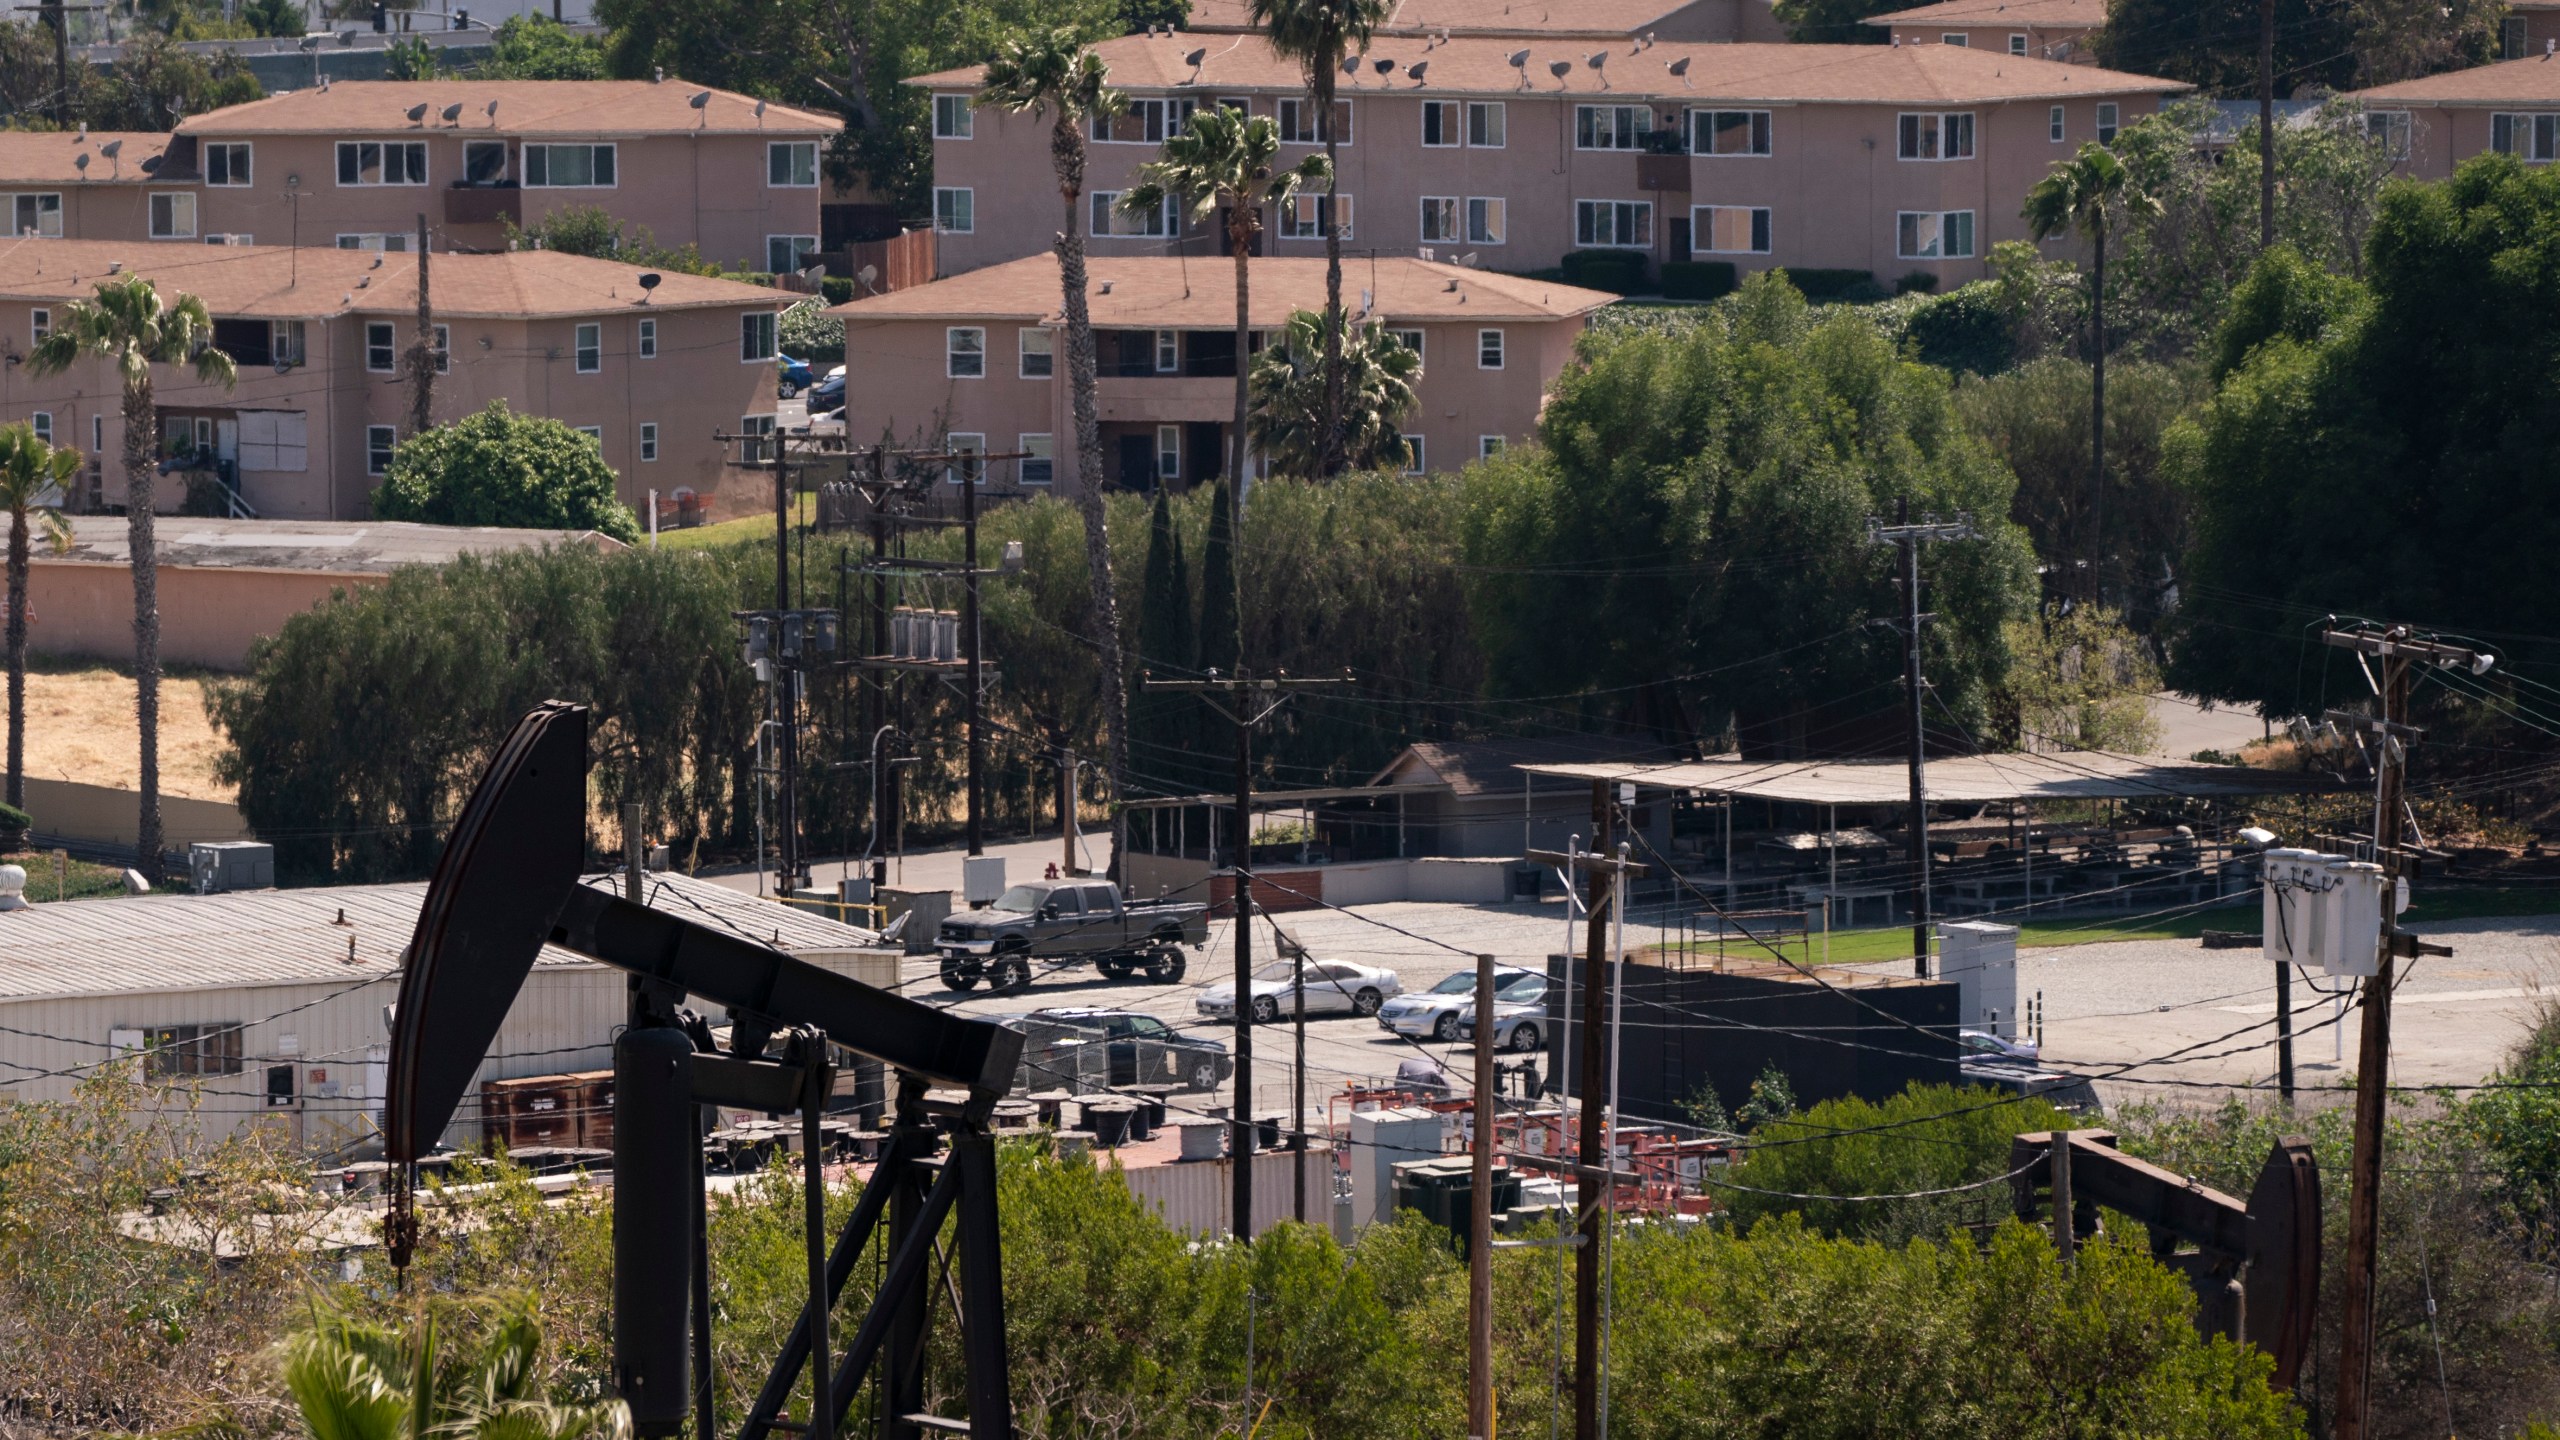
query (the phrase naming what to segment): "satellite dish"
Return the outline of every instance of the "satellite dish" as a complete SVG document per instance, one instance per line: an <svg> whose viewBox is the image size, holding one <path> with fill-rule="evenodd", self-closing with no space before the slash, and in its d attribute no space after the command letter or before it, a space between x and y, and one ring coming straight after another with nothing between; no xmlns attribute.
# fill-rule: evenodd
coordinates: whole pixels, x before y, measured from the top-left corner
<svg viewBox="0 0 2560 1440"><path fill-rule="evenodd" d="M1586 59L1586 63L1591 69L1598 70L1603 69L1609 52L1601 51L1590 54Z"/></svg>
<svg viewBox="0 0 2560 1440"><path fill-rule="evenodd" d="M707 90L697 93L690 97L688 101L689 106L697 110L704 110L711 100L713 92Z"/></svg>
<svg viewBox="0 0 2560 1440"><path fill-rule="evenodd" d="M1567 60L1560 60L1551 63L1549 67L1550 73L1560 80L1571 73L1573 67L1571 62Z"/></svg>
<svg viewBox="0 0 2560 1440"><path fill-rule="evenodd" d="M446 107L439 116L445 124L451 125L457 123L463 108L462 102L456 102Z"/></svg>
<svg viewBox="0 0 2560 1440"><path fill-rule="evenodd" d="M1429 65L1429 61L1419 61L1406 68L1406 75L1418 83L1423 81Z"/></svg>
<svg viewBox="0 0 2560 1440"><path fill-rule="evenodd" d="M1183 57L1184 63L1196 70L1203 65L1208 52L1205 46L1194 50Z"/></svg>
<svg viewBox="0 0 2560 1440"><path fill-rule="evenodd" d="M767 112L767 101L761 98L756 101L754 109L754 115L760 121Z"/></svg>
<svg viewBox="0 0 2560 1440"><path fill-rule="evenodd" d="M1687 78L1690 65L1690 57L1685 56L1669 63L1668 70L1671 75L1682 80L1684 87L1694 88L1692 83Z"/></svg>
<svg viewBox="0 0 2560 1440"><path fill-rule="evenodd" d="M1530 55L1530 50L1522 49L1509 54L1508 61L1511 68L1518 69L1524 69Z"/></svg>
<svg viewBox="0 0 2560 1440"><path fill-rule="evenodd" d="M84 172L88 168L91 158L86 152L75 154L73 162L77 170Z"/></svg>
<svg viewBox="0 0 2560 1440"><path fill-rule="evenodd" d="M1360 56L1346 56L1342 62L1342 69L1346 75L1357 75L1360 64Z"/></svg>
<svg viewBox="0 0 2560 1440"><path fill-rule="evenodd" d="M494 118L499 106L498 100L493 98L486 103L484 110L485 115L494 123Z"/></svg>
<svg viewBox="0 0 2560 1440"><path fill-rule="evenodd" d="M1470 252L1458 258L1458 262L1462 267L1475 268L1480 262L1480 252Z"/></svg>
<svg viewBox="0 0 2560 1440"><path fill-rule="evenodd" d="M119 139L106 142L99 146L99 154L112 159L120 155L123 141Z"/></svg>
<svg viewBox="0 0 2560 1440"><path fill-rule="evenodd" d="M1373 62L1373 67L1378 75L1385 76L1391 73L1395 67L1395 63L1390 59L1381 58Z"/></svg>
<svg viewBox="0 0 2560 1440"><path fill-rule="evenodd" d="M860 268L855 278L860 285L867 289L874 287L877 279L877 266L870 264L865 264Z"/></svg>
<svg viewBox="0 0 2560 1440"><path fill-rule="evenodd" d="M422 122L430 107L424 102L412 107L405 112L406 117L412 124Z"/></svg>

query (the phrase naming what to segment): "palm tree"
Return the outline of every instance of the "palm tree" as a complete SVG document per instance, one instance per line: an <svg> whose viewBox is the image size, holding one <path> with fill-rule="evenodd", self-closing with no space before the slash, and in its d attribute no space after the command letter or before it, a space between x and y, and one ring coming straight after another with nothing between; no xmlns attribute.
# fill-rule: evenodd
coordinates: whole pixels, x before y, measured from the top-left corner
<svg viewBox="0 0 2560 1440"><path fill-rule="evenodd" d="M432 1313L422 1317L406 1339L383 1326L325 1312L284 1343L283 1377L310 1440L624 1440L630 1433L628 1409L619 1399L586 1406L550 1404L539 1396L540 1326L526 1309L510 1309L500 1314L476 1353L451 1354L439 1347Z"/></svg>
<svg viewBox="0 0 2560 1440"><path fill-rule="evenodd" d="M61 494L76 473L83 457L75 449L56 448L37 436L31 423L0 425L0 505L8 510L6 657L7 673L7 738L5 803L22 810L25 803L23 782L28 592L32 534L40 530L56 552L68 547L69 534L58 510Z"/></svg>
<svg viewBox="0 0 2560 1440"><path fill-rule="evenodd" d="M1136 183L1120 203L1130 213L1154 213L1168 194L1180 196L1192 222L1203 222L1223 208L1235 270L1235 369L1230 477L1240 518L1247 492L1246 465L1251 334L1248 266L1253 239L1261 228L1260 209L1267 204L1276 209L1290 205L1304 186L1331 183L1331 162L1312 154L1294 168L1274 170L1280 137L1274 120L1222 107L1196 112L1182 132L1165 137L1158 158L1140 167Z"/></svg>
<svg viewBox="0 0 2560 1440"><path fill-rule="evenodd" d="M2090 531L2086 541L2087 595L2093 601L2103 596L2103 512L2105 489L2105 369L2108 348L2104 306L2108 229L2119 218L2138 218L2159 213L2158 201L2141 188L2128 168L2108 149L2093 142L2084 144L2074 157L2056 163L2050 174L2031 189L2022 212L2038 242L2068 230L2077 231L2093 246L2090 294L2092 382L2091 454L2093 490Z"/></svg>
<svg viewBox="0 0 2560 1440"><path fill-rule="evenodd" d="M55 318L55 329L30 353L29 370L37 376L62 372L85 356L110 364L120 381L126 503L135 605L135 669L140 756L140 806L136 837L141 872L154 881L162 875L162 829L157 765L159 650L153 505L158 428L153 396L154 366L188 364L199 379L229 387L237 377L232 358L211 344L212 320L201 299L181 292L164 301L149 278L134 275L97 282L93 300L72 302Z"/></svg>
<svg viewBox="0 0 2560 1440"><path fill-rule="evenodd" d="M1093 117L1115 115L1126 107L1125 95L1108 87L1106 62L1064 27L1021 34L1008 40L988 67L977 103L1051 119L1050 151L1065 214L1053 248L1058 256L1078 478L1076 499L1085 531L1090 600L1102 674L1103 719L1114 798L1110 876L1118 879L1126 846L1126 814L1116 800L1127 795L1127 678L1119 635L1103 493L1104 457L1098 419L1096 348L1090 314L1082 205L1087 163L1087 128Z"/></svg>
<svg viewBox="0 0 2560 1440"><path fill-rule="evenodd" d="M1264 348L1251 369L1251 436L1275 472L1304 476L1320 474L1325 438L1326 373L1321 357L1329 351L1340 355L1343 413L1339 453L1347 469L1404 468L1411 454L1398 426L1418 403L1414 386L1421 369L1421 355L1375 322L1354 329L1336 345L1327 345L1325 316L1304 309L1293 313L1277 344Z"/></svg>
<svg viewBox="0 0 2560 1440"><path fill-rule="evenodd" d="M1334 123L1335 88L1347 54L1365 49L1376 27L1385 22L1393 9L1393 0L1250 0L1249 22L1264 32L1275 53L1301 63L1315 107L1329 175L1338 173L1339 136ZM1319 474L1331 474L1340 468L1345 384L1340 344L1343 321L1341 247L1335 215L1328 209L1324 219L1327 266L1326 314L1335 322L1325 333L1325 446Z"/></svg>

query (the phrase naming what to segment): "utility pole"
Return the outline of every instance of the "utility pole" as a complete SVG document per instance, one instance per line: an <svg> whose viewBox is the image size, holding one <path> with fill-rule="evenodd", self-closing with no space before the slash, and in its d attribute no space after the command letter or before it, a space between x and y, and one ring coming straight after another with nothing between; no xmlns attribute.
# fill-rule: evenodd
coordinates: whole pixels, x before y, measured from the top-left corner
<svg viewBox="0 0 2560 1440"><path fill-rule="evenodd" d="M416 331L409 357L412 385L409 436L413 439L425 434L432 424L432 390L437 360L430 294L430 266L428 221L424 213L417 215L416 263L418 268L416 318Z"/></svg>
<svg viewBox="0 0 2560 1440"><path fill-rule="evenodd" d="M786 898L797 892L801 882L796 799L798 773L797 730L799 675L795 657L779 671L776 690L778 791L777 800L777 894ZM777 433L761 442L770 448L769 458L773 476L776 529L774 610L787 613L791 606L789 583L790 476L782 455L784 442Z"/></svg>
<svg viewBox="0 0 2560 1440"><path fill-rule="evenodd" d="M2343 716L2368 728L2377 775L2373 857L2384 869L2375 973L2361 984L2362 1013L2350 1183L2350 1212L2335 1423L2337 1440L2365 1440L2369 1420L2383 1130L2388 1084L2390 1012L2396 960L2452 953L2449 947L2425 943L2398 930L2397 891L2404 874L2402 797L2407 745L2422 733L2407 722L2411 665L2418 660L2485 673L2493 660L2461 647L2414 639L2408 626L2324 629L2323 643L2382 661L2383 675L2376 687L2379 717Z"/></svg>
<svg viewBox="0 0 2560 1440"><path fill-rule="evenodd" d="M2049 1158L2052 1194L2052 1225L2055 1246L2067 1272L2072 1266L2076 1253L2076 1205L2072 1183L2070 1131L2056 1128L2050 1135Z"/></svg>
<svg viewBox="0 0 2560 1440"><path fill-rule="evenodd" d="M2274 75L2275 0L2259 0L2260 22L2258 69L2258 97L2261 126L2260 141L2260 226L2262 250L2271 247L2275 240L2274 206L2275 202Z"/></svg>
<svg viewBox="0 0 2560 1440"><path fill-rule="evenodd" d="M1910 817L1907 844L1907 861L1912 873L1912 937L1915 975L1925 979L1930 975L1931 885L1927 837L1923 707L1924 681L1921 674L1921 636L1923 623L1936 618L1920 611L1919 550L1925 543L1970 539L1976 534L1968 518L1961 515L1951 522L1940 522L1931 517L1912 524L1907 497L1897 506L1897 523L1888 526L1871 517L1868 523L1869 544L1892 544L1901 547L1904 616L1897 626L1903 632Z"/></svg>
<svg viewBox="0 0 2560 1440"><path fill-rule="evenodd" d="M1474 1120L1469 1253L1469 1434L1472 1440L1489 1440L1495 1434L1491 1273L1492 1233L1492 1167L1495 1118L1494 1091L1494 1057L1495 957L1489 953L1476 956Z"/></svg>
<svg viewBox="0 0 2560 1440"><path fill-rule="evenodd" d="M2276 1015L2278 1046L2278 1084L2280 1099L2289 1108L2294 1101L2296 1092L2291 989L2292 969L2290 961L2278 961L2275 966L2276 976Z"/></svg>
<svg viewBox="0 0 2560 1440"><path fill-rule="evenodd" d="M964 614L960 617L964 658L966 745L965 808L966 851L971 858L984 854L982 772L984 761L980 626L980 570L978 562L978 492L984 473L972 474L964 464L959 474L962 489L964 564Z"/></svg>
<svg viewBox="0 0 2560 1440"><path fill-rule="evenodd" d="M1164 681L1141 677L1147 691L1195 693L1235 726L1234 788L1235 832L1232 871L1235 903L1234 1070L1235 1098L1230 1120L1233 1190L1233 1232L1240 1243L1251 1243L1253 1210L1252 1167L1255 1133L1252 1103L1251 979L1252 967L1251 818L1252 814L1251 739L1252 730L1279 710L1298 689L1340 683L1348 679L1294 679L1281 675L1256 678L1240 667L1235 675L1221 678L1213 669L1204 680Z"/></svg>

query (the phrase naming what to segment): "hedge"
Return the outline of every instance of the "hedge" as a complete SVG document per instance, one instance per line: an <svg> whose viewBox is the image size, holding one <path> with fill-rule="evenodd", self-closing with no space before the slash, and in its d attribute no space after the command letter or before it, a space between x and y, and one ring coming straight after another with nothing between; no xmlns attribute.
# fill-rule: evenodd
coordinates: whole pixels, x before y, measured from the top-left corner
<svg viewBox="0 0 2560 1440"><path fill-rule="evenodd" d="M1738 286L1737 270L1733 262L1711 261L1664 262L1661 268L1661 292L1665 298L1691 300L1712 300L1733 292Z"/></svg>
<svg viewBox="0 0 2560 1440"><path fill-rule="evenodd" d="M1647 258L1642 252L1586 249L1569 252L1562 257L1560 269L1564 283L1621 294L1636 293L1650 288L1647 275Z"/></svg>
<svg viewBox="0 0 2560 1440"><path fill-rule="evenodd" d="M1884 290L1877 284L1871 271L1860 269L1790 269L1783 271L1787 279L1808 301L1862 303L1885 298Z"/></svg>

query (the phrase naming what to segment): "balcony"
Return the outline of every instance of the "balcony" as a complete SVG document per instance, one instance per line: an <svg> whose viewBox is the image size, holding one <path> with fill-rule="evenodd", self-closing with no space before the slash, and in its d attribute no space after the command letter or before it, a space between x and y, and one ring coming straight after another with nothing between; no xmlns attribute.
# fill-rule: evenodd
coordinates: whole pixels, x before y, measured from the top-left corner
<svg viewBox="0 0 2560 1440"><path fill-rule="evenodd" d="M1686 193L1692 190L1691 158L1685 154L1640 154L1636 157L1638 187L1648 191Z"/></svg>
<svg viewBox="0 0 2560 1440"><path fill-rule="evenodd" d="M1104 423L1171 423L1220 421L1233 418L1234 379L1166 375L1143 377L1101 377L1096 386L1099 419Z"/></svg>
<svg viewBox="0 0 2560 1440"><path fill-rule="evenodd" d="M521 191L515 187L455 185L446 191L444 222L449 225L494 225L503 221L521 225L522 215Z"/></svg>

